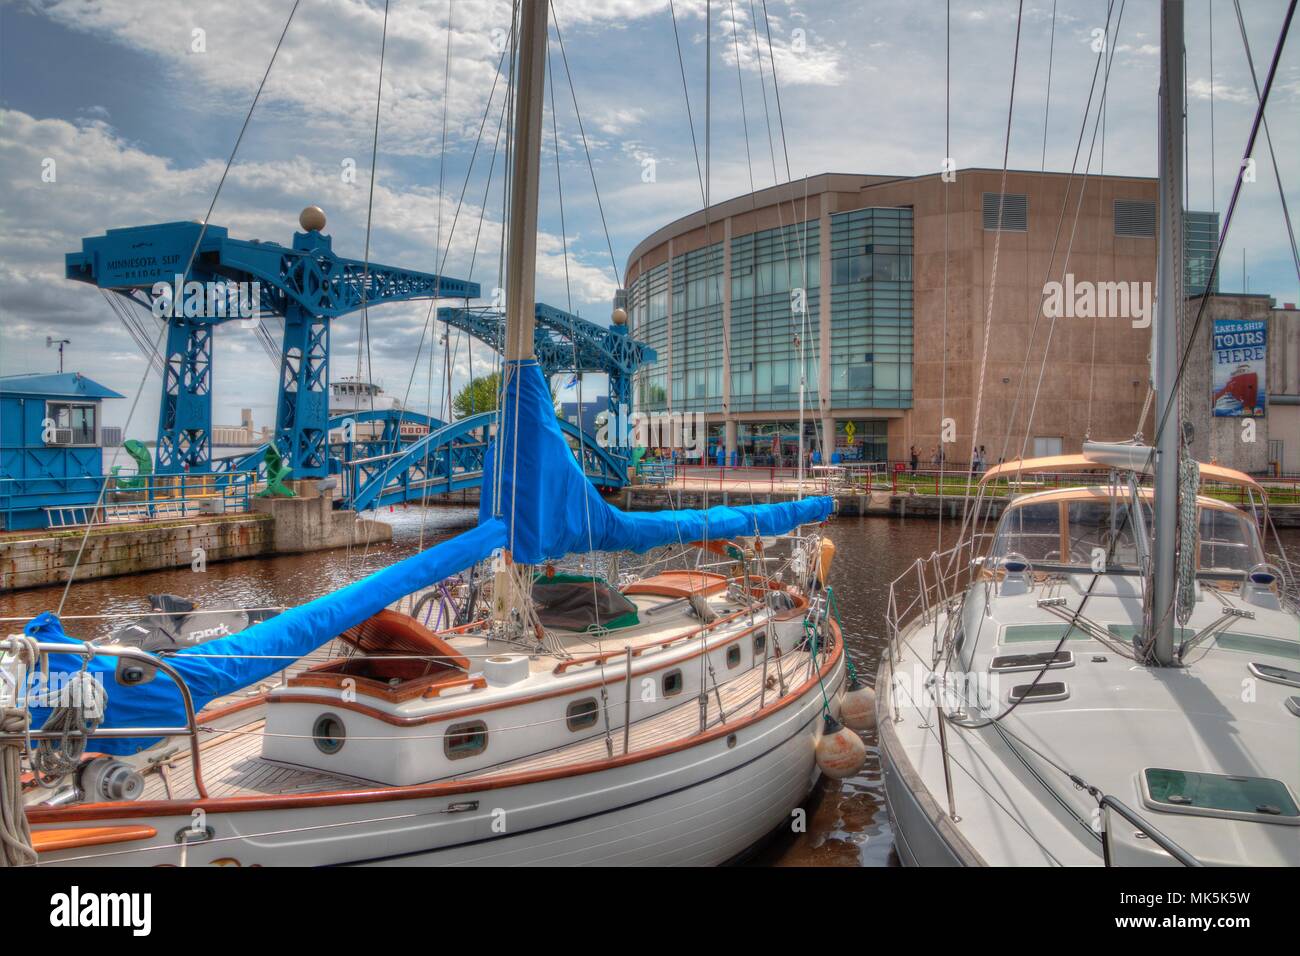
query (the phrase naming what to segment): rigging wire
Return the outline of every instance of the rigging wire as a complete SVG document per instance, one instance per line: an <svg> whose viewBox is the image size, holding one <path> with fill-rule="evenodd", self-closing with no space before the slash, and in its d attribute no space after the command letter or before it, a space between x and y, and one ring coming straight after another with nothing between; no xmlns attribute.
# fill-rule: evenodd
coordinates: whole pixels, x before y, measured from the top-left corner
<svg viewBox="0 0 1300 956"><path fill-rule="evenodd" d="M550 0L551 20L554 26L556 38L558 42L573 103L575 115L579 130L605 237L617 288L623 287L620 272L613 250L593 163L570 69L559 23L556 14L554 0Z"/></svg>
<svg viewBox="0 0 1300 956"><path fill-rule="evenodd" d="M1085 164L1071 230L1062 265L1061 281L1064 285L1082 210L1093 156L1101 123L1102 111L1108 86L1110 70L1114 60L1114 42L1106 45L1112 51L1106 59L1106 68L1102 83L1102 91L1093 127L1093 132L1088 155ZM1033 399L1026 417L1025 429L1019 454L1020 460L1024 459L1035 413L1039 399L1056 326L1056 316L1049 317L1048 330ZM1116 37L1122 24L1126 0L1122 0L1115 26ZM1089 106L1085 108L1085 113L1080 132L1080 140L1076 148L1076 165L1078 149L1081 144L1092 96L1090 91ZM1094 69L1093 85L1095 90L1097 68L1101 64L1102 52ZM1015 412L1015 405L1009 420L1008 428L1013 427ZM1036 314L1035 330L1038 324L1038 317L1041 313L1041 307ZM1017 403L1021 391L1018 386L1017 395ZM1109 36L1109 22L1106 29ZM1057 236L1059 240L1059 222ZM1032 333L1029 341L1033 341ZM1066 200L1068 204L1068 189ZM1053 259L1055 251L1054 242Z"/></svg>
<svg viewBox="0 0 1300 956"><path fill-rule="evenodd" d="M1262 122L1278 189L1279 198L1298 280L1300 280L1300 252L1297 248L1297 243L1286 196L1281 179L1280 168L1277 162L1267 118L1263 117ZM1258 103L1260 96L1259 84L1239 0L1234 0L1234 5L1247 63Z"/></svg>
<svg viewBox="0 0 1300 956"><path fill-rule="evenodd" d="M1054 38L1057 16L1057 0L1053 0L1051 19L1051 28L1049 38L1049 55L1046 86L1042 150L1040 172L1045 172L1046 150L1047 146L1050 111L1050 102L1052 82L1052 73L1054 53Z"/></svg>
<svg viewBox="0 0 1300 956"><path fill-rule="evenodd" d="M673 30L687 114L688 121L697 170L701 200L704 201L705 192L701 165L684 65L684 61L673 0L669 0L669 7L673 25Z"/></svg>
<svg viewBox="0 0 1300 956"><path fill-rule="evenodd" d="M983 403L983 398L1000 252L1002 231L1000 227L995 234L989 292L983 331L982 351L976 404L971 437L973 447L978 448L978 435ZM1021 32L1023 21L1023 0L1019 0L1004 144L1004 152L999 193L998 224L1001 228L1005 205L1005 193L1014 107L1016 79L1018 72ZM963 507L962 529L966 528L971 492L972 469L968 472Z"/></svg>
<svg viewBox="0 0 1300 956"><path fill-rule="evenodd" d="M1218 271L1224 245L1240 196L1245 174L1262 124L1264 113L1277 73L1281 56L1295 12L1297 0L1290 0L1273 53L1263 89L1258 98L1258 103L1239 166L1232 193L1225 211L1225 216L1206 283L1207 289L1212 287ZM1180 388L1210 297L1202 294L1191 329L1185 337L1186 341L1173 384L1175 395ZM1154 432L1155 437L1162 434L1170 414L1176 406L1176 402L1168 401ZM1157 449L1152 445L1147 464L1149 468Z"/></svg>
<svg viewBox="0 0 1300 956"><path fill-rule="evenodd" d="M444 184L447 138L447 111L450 89L450 66L453 26L454 0L448 0L447 26L441 118L441 135L438 186L438 209L435 238L435 251L442 245L442 225L444 202ZM419 529L418 548L423 551L424 536L428 514L428 502L430 483L426 458L422 473L424 478L421 496L421 517ZM440 294L441 280L452 242L452 234L447 236L447 245L436 273L434 296L430 303L430 317ZM451 405L451 368L449 362L444 362L447 382L447 411L446 420L450 421ZM432 410L431 394L433 355L434 350L431 345L429 361L429 380L426 394L428 410ZM472 168L472 160L466 176L466 185ZM395 439L400 441L400 424ZM445 336L451 327L445 323ZM456 212L458 218L460 206L458 201ZM453 218L452 229L454 233L455 222ZM493 91L497 81L494 76ZM490 109L491 94L487 105ZM447 466L450 472L450 456ZM488 112L485 108L484 121ZM417 351L416 362L420 359Z"/></svg>
<svg viewBox="0 0 1300 956"><path fill-rule="evenodd" d="M359 386L362 381L363 344L366 367L366 377L371 416L373 420L375 392L373 380L374 374L371 352L368 311L368 296L370 277L370 248L372 232L374 191L377 171L377 149L382 99L383 74L386 54L386 41L389 11L389 0L385 0L378 71L367 208L366 226L364 240L364 260L360 294L361 314L358 331L357 362L356 378ZM367 523L360 567L363 572L369 549L371 525ZM353 552L352 534L348 536L346 561L350 566ZM328 434L323 440L326 446L325 453L328 457ZM302 363L307 364L308 357L305 353L301 358ZM358 413L360 401L358 396Z"/></svg>
<svg viewBox="0 0 1300 956"><path fill-rule="evenodd" d="M937 552L943 552L943 523L944 519L945 465L946 456L943 436L946 419L946 397L948 342L950 249L950 216L949 187L953 184L944 177L943 183L944 243L943 305L940 419L936 454L938 458L939 480L939 503L937 537ZM944 169L955 177L955 170L946 170L952 159L950 132L951 128L951 0L945 0L945 78Z"/></svg>
<svg viewBox="0 0 1300 956"><path fill-rule="evenodd" d="M182 276L188 276L207 230L214 209L271 71L301 1L295 0L263 76L251 102L215 190L188 258ZM64 607L94 524L88 521L58 604L56 615L61 614ZM123 435L129 429L147 381L150 369L146 367L123 426ZM154 352L159 352L167 333L168 323L164 322L153 347ZM95 506L95 511L102 507L109 482L103 481ZM116 464L122 446L118 446L114 450L109 466Z"/></svg>

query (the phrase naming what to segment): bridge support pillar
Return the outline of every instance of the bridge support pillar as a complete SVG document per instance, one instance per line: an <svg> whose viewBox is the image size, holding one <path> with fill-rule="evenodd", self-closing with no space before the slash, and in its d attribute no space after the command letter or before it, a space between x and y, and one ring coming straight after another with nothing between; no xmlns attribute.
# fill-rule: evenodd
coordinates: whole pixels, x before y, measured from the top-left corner
<svg viewBox="0 0 1300 956"><path fill-rule="evenodd" d="M211 397L212 325L178 317L168 318L163 387L160 408L155 469L158 474L200 473L210 471L212 414Z"/></svg>
<svg viewBox="0 0 1300 956"><path fill-rule="evenodd" d="M327 317L311 314L292 301L286 310L275 440L292 467L294 479L323 478L327 475L328 458L330 321Z"/></svg>

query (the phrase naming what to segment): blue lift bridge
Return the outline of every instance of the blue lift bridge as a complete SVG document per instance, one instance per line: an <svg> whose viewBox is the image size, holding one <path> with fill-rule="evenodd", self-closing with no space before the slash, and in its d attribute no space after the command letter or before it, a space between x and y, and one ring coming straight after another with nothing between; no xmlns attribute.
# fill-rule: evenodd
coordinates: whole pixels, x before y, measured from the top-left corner
<svg viewBox="0 0 1300 956"><path fill-rule="evenodd" d="M276 427L273 441L297 480L344 475L339 506L364 510L480 484L483 457L496 416L491 412L448 423L415 412L382 410L330 417L331 322L367 307L421 299L479 299L478 283L337 256L320 210L309 206L289 247L268 241L234 239L223 226L178 222L109 230L105 235L83 239L81 251L66 255L66 276L129 297L167 322L156 451L157 474L198 474L257 468L266 449L232 459L212 458L212 368L216 327L233 321L256 322L259 316L281 316L285 327L280 355ZM537 305L537 353L545 374L596 372L608 374L610 408L630 407L632 377L639 365L656 360L654 350L630 338L623 323L602 327L561 310ZM594 438L563 422L591 480L613 488L625 483L630 448L601 448ZM501 350L505 322L499 312L484 308L439 309L438 319ZM382 433L372 427L366 440L337 441L346 420L382 422ZM421 423L428 432L414 441L402 437L401 421Z"/></svg>

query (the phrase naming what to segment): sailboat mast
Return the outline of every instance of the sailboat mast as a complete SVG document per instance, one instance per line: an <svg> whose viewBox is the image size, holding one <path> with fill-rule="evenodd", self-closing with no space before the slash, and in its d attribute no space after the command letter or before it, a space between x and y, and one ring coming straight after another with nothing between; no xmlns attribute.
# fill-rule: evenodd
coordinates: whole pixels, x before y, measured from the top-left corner
<svg viewBox="0 0 1300 956"><path fill-rule="evenodd" d="M538 225L538 202L543 125L544 79L548 31L548 0L521 0L518 80L515 101L511 190L507 245L505 359L509 362L534 358L536 237Z"/></svg>
<svg viewBox="0 0 1300 956"><path fill-rule="evenodd" d="M1158 433L1156 441L1152 602L1150 623L1154 630L1154 651L1157 664L1167 666L1174 663L1176 539L1179 498L1178 469L1180 434L1176 389L1180 348L1177 315L1183 299L1183 130L1184 12L1182 0L1165 0L1161 4L1161 76L1159 102L1158 200L1160 205L1156 315L1152 359Z"/></svg>

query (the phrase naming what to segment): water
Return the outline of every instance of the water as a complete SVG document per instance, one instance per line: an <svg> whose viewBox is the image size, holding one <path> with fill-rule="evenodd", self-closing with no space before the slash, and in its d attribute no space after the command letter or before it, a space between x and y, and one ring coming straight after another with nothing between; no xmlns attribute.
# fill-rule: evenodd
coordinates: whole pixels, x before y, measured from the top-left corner
<svg viewBox="0 0 1300 956"><path fill-rule="evenodd" d="M393 542L372 546L210 565L203 574L181 569L73 584L63 615L146 612L149 593L168 592L189 596L205 607L260 607L296 605L344 585L418 550L422 525L425 546L452 536L476 523L477 508L450 506L393 510L379 516L393 527ZM938 544L939 524L932 519L838 518L826 527L837 548L832 577L850 657L859 675L869 682L886 641L884 622L890 583L918 557L927 556ZM826 781L806 802L807 832L783 833L758 850L751 863L802 866L897 866L880 774L877 741L873 732L865 734L869 759L860 774L844 781ZM0 596L0 616L28 616L58 607L62 588L45 588ZM111 626L103 621L66 622L71 633L87 638L106 636ZM1300 562L1300 530L1282 531L1283 542L1293 564ZM955 544L956 524L944 521L944 546Z"/></svg>

